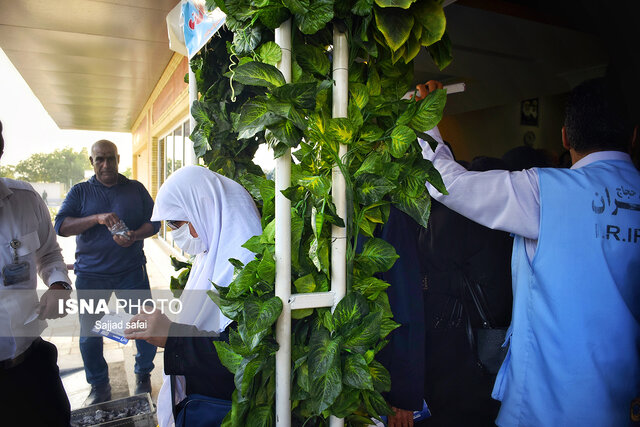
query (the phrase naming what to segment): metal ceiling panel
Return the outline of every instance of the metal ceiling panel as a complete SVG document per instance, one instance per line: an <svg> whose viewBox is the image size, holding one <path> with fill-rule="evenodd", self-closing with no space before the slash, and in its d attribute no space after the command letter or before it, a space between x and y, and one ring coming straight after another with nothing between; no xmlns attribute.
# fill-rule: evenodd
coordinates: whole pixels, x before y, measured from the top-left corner
<svg viewBox="0 0 640 427"><path fill-rule="evenodd" d="M54 2L45 0L0 1L0 45L35 94L60 128L129 132L133 122L144 105L172 55L169 49L165 19L167 14L179 0L58 0Z"/></svg>

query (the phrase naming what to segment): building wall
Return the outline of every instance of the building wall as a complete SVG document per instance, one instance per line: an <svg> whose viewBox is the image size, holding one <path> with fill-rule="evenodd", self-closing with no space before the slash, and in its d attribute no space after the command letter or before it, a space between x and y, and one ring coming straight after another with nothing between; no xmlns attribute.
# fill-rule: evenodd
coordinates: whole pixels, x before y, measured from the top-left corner
<svg viewBox="0 0 640 427"><path fill-rule="evenodd" d="M188 85L184 81L184 77L188 70L188 59L180 54L175 53L168 64L149 98L140 112L131 130L133 137L133 160L132 177L143 183L154 198L156 194L158 185L158 151L157 140L183 121L188 114L189 109L188 100Z"/></svg>
<svg viewBox="0 0 640 427"><path fill-rule="evenodd" d="M511 104L444 117L439 125L439 129L444 139L450 143L457 159L470 161L477 156L501 157L505 152L513 148L524 144L523 139L526 132L531 131L536 136L533 148L547 150L558 156L562 151L561 130L563 124L565 95L538 97L538 126L525 126L520 124L520 103Z"/></svg>

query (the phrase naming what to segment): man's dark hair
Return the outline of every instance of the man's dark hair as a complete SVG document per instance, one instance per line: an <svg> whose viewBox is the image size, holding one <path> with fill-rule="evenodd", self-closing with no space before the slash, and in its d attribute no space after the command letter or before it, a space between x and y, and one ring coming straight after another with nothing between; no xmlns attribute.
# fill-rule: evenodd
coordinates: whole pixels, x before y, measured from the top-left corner
<svg viewBox="0 0 640 427"><path fill-rule="evenodd" d="M608 150L627 151L630 138L633 131L633 126L626 118L620 109L621 104L616 102L617 95L611 91L603 78L598 78L584 82L572 90L569 95L566 106L565 125L567 135L570 145L576 152L583 153L596 150Z"/></svg>

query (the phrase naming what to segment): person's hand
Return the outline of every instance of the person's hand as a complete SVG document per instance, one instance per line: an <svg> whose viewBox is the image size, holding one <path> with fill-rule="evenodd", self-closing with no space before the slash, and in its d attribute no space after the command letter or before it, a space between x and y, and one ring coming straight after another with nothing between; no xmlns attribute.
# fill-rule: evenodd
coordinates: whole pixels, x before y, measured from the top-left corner
<svg viewBox="0 0 640 427"><path fill-rule="evenodd" d="M61 285L57 283L53 283L43 295L36 310L38 314L38 318L42 320L47 319L53 319L66 316L66 310L60 313L58 309L59 305L58 301L62 299L63 303L70 298L71 290L66 289Z"/></svg>
<svg viewBox="0 0 640 427"><path fill-rule="evenodd" d="M434 80L430 80L424 84L420 84L415 87L419 92L416 97L416 101L419 101L423 99L430 93L438 89L443 89L443 86L441 82Z"/></svg>
<svg viewBox="0 0 640 427"><path fill-rule="evenodd" d="M104 213L95 215L98 224L104 225L109 228L116 224L120 221L120 219L116 213L112 212L108 213Z"/></svg>
<svg viewBox="0 0 640 427"><path fill-rule="evenodd" d="M131 246L134 242L135 244L136 238L135 231L131 230L127 232L126 236L121 235L117 234L113 235L113 238L116 243L120 246L125 248Z"/></svg>
<svg viewBox="0 0 640 427"><path fill-rule="evenodd" d="M151 314L141 313L132 317L129 323L133 327L125 329L125 337L129 339L142 339L155 346L164 348L165 347L171 324L169 318L158 310L154 310Z"/></svg>
<svg viewBox="0 0 640 427"><path fill-rule="evenodd" d="M395 414L388 416L388 427L413 427L414 424L413 419L413 411L401 409L393 407Z"/></svg>

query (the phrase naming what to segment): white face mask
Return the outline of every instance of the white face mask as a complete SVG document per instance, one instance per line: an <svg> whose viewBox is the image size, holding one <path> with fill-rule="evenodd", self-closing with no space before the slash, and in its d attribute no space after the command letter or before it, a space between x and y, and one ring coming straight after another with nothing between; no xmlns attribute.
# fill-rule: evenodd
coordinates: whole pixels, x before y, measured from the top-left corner
<svg viewBox="0 0 640 427"><path fill-rule="evenodd" d="M193 237L190 232L189 225L188 223L185 223L176 230L172 231L172 234L175 244L188 254L192 255L196 255L202 252L206 249L204 244L199 237Z"/></svg>

